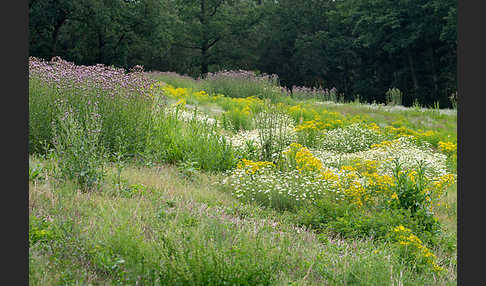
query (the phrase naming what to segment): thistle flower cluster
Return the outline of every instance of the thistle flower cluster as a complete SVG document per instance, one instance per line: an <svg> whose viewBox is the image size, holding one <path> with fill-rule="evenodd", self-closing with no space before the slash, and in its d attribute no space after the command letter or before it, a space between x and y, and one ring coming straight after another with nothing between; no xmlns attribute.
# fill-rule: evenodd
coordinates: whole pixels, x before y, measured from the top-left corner
<svg viewBox="0 0 486 286"><path fill-rule="evenodd" d="M235 79L242 79L257 82L266 82L274 84L278 83L278 75L274 74L269 75L269 74L258 74L254 73L256 72L243 70L224 70L214 73L208 73L205 78L207 80L215 80L228 78Z"/></svg>
<svg viewBox="0 0 486 286"><path fill-rule="evenodd" d="M145 96L149 96L149 86L155 82L144 76L142 67L136 68L127 73L125 69L112 67L99 64L92 66L75 65L74 63L63 60L58 57L54 57L51 61L47 61L33 57L29 57L29 78L37 78L44 82L51 84L59 89L75 88L83 90L90 88L97 88L113 97L122 95L127 96L140 95Z"/></svg>
<svg viewBox="0 0 486 286"><path fill-rule="evenodd" d="M318 87L311 87L313 88L302 86L295 86L295 85L291 87L291 92L293 96L301 97L306 98L316 98L322 100L335 102L338 100L338 96L337 89L334 87L330 89L326 88Z"/></svg>

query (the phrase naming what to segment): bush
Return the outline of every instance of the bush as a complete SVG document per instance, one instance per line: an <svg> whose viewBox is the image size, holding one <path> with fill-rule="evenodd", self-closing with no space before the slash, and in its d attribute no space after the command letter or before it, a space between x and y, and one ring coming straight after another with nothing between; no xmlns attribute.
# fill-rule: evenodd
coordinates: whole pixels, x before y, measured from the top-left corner
<svg viewBox="0 0 486 286"><path fill-rule="evenodd" d="M390 88L386 93L386 104L389 105L402 105L402 94L400 90L396 88Z"/></svg>

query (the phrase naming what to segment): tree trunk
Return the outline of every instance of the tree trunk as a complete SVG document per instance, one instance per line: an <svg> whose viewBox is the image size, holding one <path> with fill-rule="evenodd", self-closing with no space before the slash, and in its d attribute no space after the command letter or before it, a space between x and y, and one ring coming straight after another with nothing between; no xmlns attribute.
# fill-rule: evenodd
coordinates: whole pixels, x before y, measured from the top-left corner
<svg viewBox="0 0 486 286"><path fill-rule="evenodd" d="M417 90L418 90L419 87L417 78L415 69L413 60L412 55L410 51L408 51L408 58L411 75L413 81L414 89Z"/></svg>
<svg viewBox="0 0 486 286"><path fill-rule="evenodd" d="M434 88L434 94L433 98L440 98L439 94L438 79L435 62L435 54L432 45L429 45L429 54L431 63L432 75L433 82Z"/></svg>
<svg viewBox="0 0 486 286"><path fill-rule="evenodd" d="M57 43L59 32L60 29L66 20L66 19L64 16L63 18L58 20L55 25L52 37L52 49L51 54L52 52L52 57L57 56Z"/></svg>
<svg viewBox="0 0 486 286"><path fill-rule="evenodd" d="M418 96L418 91L419 87L416 73L413 60L412 55L410 50L407 50L408 59L409 65L410 70L414 88L414 98L416 99ZM412 101L413 103L413 98Z"/></svg>
<svg viewBox="0 0 486 286"><path fill-rule="evenodd" d="M202 59L201 66L201 72L204 77L208 72L208 57L207 50L208 52L207 44L208 43L204 44L201 50L201 55Z"/></svg>
<svg viewBox="0 0 486 286"><path fill-rule="evenodd" d="M99 32L98 35L98 49L99 47L98 56L98 63L103 63L104 55L104 53L103 52L105 43L101 34L101 32Z"/></svg>
<svg viewBox="0 0 486 286"><path fill-rule="evenodd" d="M200 0L201 6L200 22L202 26L202 31L201 52L201 73L203 77L208 73L208 56L209 42L207 33L206 28L206 0Z"/></svg>

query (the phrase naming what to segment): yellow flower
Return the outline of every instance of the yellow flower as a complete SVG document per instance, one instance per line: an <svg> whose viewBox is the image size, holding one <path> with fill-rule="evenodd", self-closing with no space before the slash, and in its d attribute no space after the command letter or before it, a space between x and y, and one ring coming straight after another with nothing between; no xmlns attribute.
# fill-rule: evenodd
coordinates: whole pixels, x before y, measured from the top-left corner
<svg viewBox="0 0 486 286"><path fill-rule="evenodd" d="M275 167L275 164L271 162L263 161L253 161L245 159L242 159L237 165L238 170L239 169L247 169L244 171L248 174L254 174L258 171L265 168L270 167Z"/></svg>
<svg viewBox="0 0 486 286"><path fill-rule="evenodd" d="M413 170L411 171L407 174L410 179L413 183L416 183L415 176L416 178L417 172Z"/></svg>
<svg viewBox="0 0 486 286"><path fill-rule="evenodd" d="M350 166L342 166L341 169L342 170L350 172L356 171L356 169L354 167Z"/></svg>
<svg viewBox="0 0 486 286"><path fill-rule="evenodd" d="M305 147L302 148L296 152L295 159L297 164L297 168L300 172L307 171L319 171L322 167L322 163L320 160L313 156L313 154Z"/></svg>
<svg viewBox="0 0 486 286"><path fill-rule="evenodd" d="M367 128L376 132L380 132L380 127L375 123L371 123L367 125Z"/></svg>
<svg viewBox="0 0 486 286"><path fill-rule="evenodd" d="M185 107L186 103L186 99L184 98L181 99L174 104L174 106L178 106Z"/></svg>
<svg viewBox="0 0 486 286"><path fill-rule="evenodd" d="M333 173L330 169L326 169L325 171L321 171L321 176L320 178L327 181L331 181L335 182L339 180L339 176Z"/></svg>
<svg viewBox="0 0 486 286"><path fill-rule="evenodd" d="M451 142L445 142L439 141L438 146L441 151L447 154L451 154L456 152L457 150L457 144L455 144Z"/></svg>

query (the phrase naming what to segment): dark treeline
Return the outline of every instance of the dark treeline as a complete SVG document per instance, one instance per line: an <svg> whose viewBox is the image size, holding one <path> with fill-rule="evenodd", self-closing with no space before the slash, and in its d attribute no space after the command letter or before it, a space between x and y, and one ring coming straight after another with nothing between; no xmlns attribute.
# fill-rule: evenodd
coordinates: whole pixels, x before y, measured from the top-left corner
<svg viewBox="0 0 486 286"><path fill-rule="evenodd" d="M438 101L441 107L450 107L449 97L456 92L456 0L214 0L29 0L29 55L48 59L57 56L82 65L103 64L128 68L142 64L146 70L173 71L195 77L224 69L242 69L277 74L283 86L319 86L327 88L335 87L348 101L358 96L363 101L384 102L386 90L394 87L403 91L403 105L411 106L414 102L429 106Z"/></svg>

